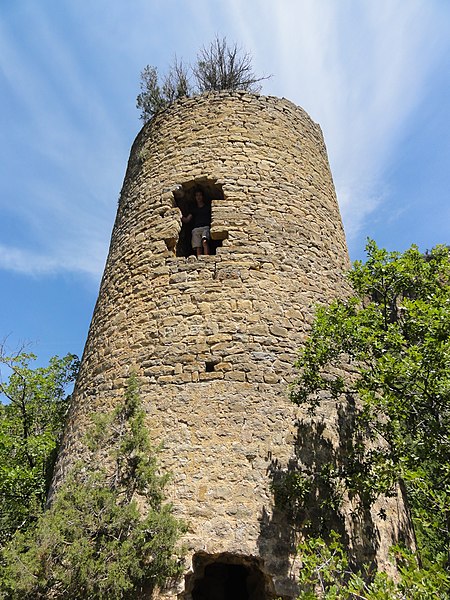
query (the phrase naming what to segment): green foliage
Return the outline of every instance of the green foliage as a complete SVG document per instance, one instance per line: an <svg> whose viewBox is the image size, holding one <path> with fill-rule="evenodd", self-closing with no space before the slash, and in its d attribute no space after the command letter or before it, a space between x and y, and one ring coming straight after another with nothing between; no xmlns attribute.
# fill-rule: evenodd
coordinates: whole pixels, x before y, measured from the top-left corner
<svg viewBox="0 0 450 600"><path fill-rule="evenodd" d="M160 84L158 74L156 67L147 65L141 73L141 80L140 84L141 92L137 97L136 104L137 108L141 111L140 118L145 122L149 121L153 116L168 106L179 98L186 96L190 96L192 92L188 72L180 61L175 58L174 64L170 67L169 71Z"/></svg>
<svg viewBox="0 0 450 600"><path fill-rule="evenodd" d="M348 276L354 291L353 296L319 308L310 336L297 363L299 375L292 392L293 401L306 407L313 414L320 404L328 400L353 409L353 428L348 434L347 458L338 479L348 493L371 504L379 494L391 494L399 480L405 486L417 537L418 547L423 564L449 564L450 529L450 256L448 247L438 246L425 256L414 246L402 254L379 249L373 241L368 242L366 263L356 262Z"/></svg>
<svg viewBox="0 0 450 600"><path fill-rule="evenodd" d="M424 569L418 565L415 556L399 546L392 548L392 559L395 563L399 576L396 582L384 572L372 572L370 566L366 566L362 569L356 569L351 563L338 535L332 530L330 540L326 541L321 537L310 538L298 545L298 556L301 562L299 581L302 588L297 600L314 600L318 598L328 600L440 600L448 599L450 590L450 576L443 570L433 566Z"/></svg>
<svg viewBox="0 0 450 600"><path fill-rule="evenodd" d="M196 63L191 67L186 67L176 57L167 74L162 79L160 84L156 67L148 65L141 71L140 93L137 98L136 106L141 111L140 118L145 122L179 98L209 91L232 90L243 90L251 92L259 92L262 87L258 84L268 77L257 77L253 72L251 55L241 49L235 44L229 45L225 37L221 39L217 36L210 44L201 48L197 55ZM196 85L191 85L191 76L194 80Z"/></svg>
<svg viewBox="0 0 450 600"><path fill-rule="evenodd" d="M79 364L76 356L69 354L63 358L53 357L47 367L31 368L29 364L37 358L33 354L21 352L13 356L7 356L0 348L0 365L2 377L0 384L0 394L6 402L0 405L0 547L18 530L26 530L37 518L42 511L45 503L52 470L68 406L67 387L75 378Z"/></svg>
<svg viewBox="0 0 450 600"><path fill-rule="evenodd" d="M140 402L137 378L131 375L124 402L113 414L94 418L94 426L88 437L91 452L88 460L76 466L58 490L51 506L39 520L35 529L16 536L3 552L4 565L2 587L4 597L9 599L70 598L106 598L117 599L134 598L142 592L149 593L155 585L163 585L167 579L179 575L180 567L176 544L185 526L173 516L170 504L164 503L164 488L168 476L159 475L155 453L150 444L144 422L144 413Z"/></svg>

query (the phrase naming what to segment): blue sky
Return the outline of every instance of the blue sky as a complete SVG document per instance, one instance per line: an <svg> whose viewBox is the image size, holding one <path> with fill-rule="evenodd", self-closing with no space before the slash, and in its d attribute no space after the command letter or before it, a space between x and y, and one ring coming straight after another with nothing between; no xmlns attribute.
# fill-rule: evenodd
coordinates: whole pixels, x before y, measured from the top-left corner
<svg viewBox="0 0 450 600"><path fill-rule="evenodd" d="M256 73L274 75L264 84L263 93L285 97L302 106L323 129L352 259L363 258L367 236L390 249L403 250L415 242L422 250L450 241L450 4L447 0L165 0L38 0L1 0L0 7L0 337L11 350L25 343L45 362L52 354L82 353L99 286L130 147L141 126L135 105L141 70L150 63L163 73L176 55L193 62L198 49L219 34L251 52Z"/></svg>

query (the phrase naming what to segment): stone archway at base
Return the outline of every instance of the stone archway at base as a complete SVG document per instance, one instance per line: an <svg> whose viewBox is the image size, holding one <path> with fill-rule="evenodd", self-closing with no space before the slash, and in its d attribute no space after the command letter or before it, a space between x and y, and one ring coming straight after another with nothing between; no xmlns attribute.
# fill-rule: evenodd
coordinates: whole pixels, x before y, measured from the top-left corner
<svg viewBox="0 0 450 600"><path fill-rule="evenodd" d="M183 597L190 600L269 600L274 597L272 591L273 586L269 576L264 574L256 558L240 556L228 554L216 555L196 554L193 560L193 573L186 578L186 593Z"/></svg>

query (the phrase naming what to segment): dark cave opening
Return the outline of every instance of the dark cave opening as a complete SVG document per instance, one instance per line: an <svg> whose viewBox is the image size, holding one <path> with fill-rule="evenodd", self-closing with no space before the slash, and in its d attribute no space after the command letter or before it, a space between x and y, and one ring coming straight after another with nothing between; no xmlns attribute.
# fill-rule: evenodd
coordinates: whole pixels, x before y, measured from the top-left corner
<svg viewBox="0 0 450 600"><path fill-rule="evenodd" d="M192 593L192 600L250 600L247 583L247 579L249 574L248 569L242 565L227 564L218 562L208 565L205 569L204 578L197 580Z"/></svg>
<svg viewBox="0 0 450 600"><path fill-rule="evenodd" d="M274 596L267 591L273 587L269 577L262 572L258 561L254 558L225 554L212 556L204 554L195 555L193 563L194 573L187 577L186 584L187 598L194 600L266 600Z"/></svg>

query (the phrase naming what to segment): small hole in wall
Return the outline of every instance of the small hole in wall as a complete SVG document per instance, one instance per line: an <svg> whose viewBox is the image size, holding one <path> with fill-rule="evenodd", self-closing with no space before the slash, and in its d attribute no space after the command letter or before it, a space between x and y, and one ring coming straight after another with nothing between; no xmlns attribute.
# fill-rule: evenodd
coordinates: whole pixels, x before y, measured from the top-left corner
<svg viewBox="0 0 450 600"><path fill-rule="evenodd" d="M215 363L213 362L206 362L205 365L205 371L208 372L213 372L215 369Z"/></svg>

